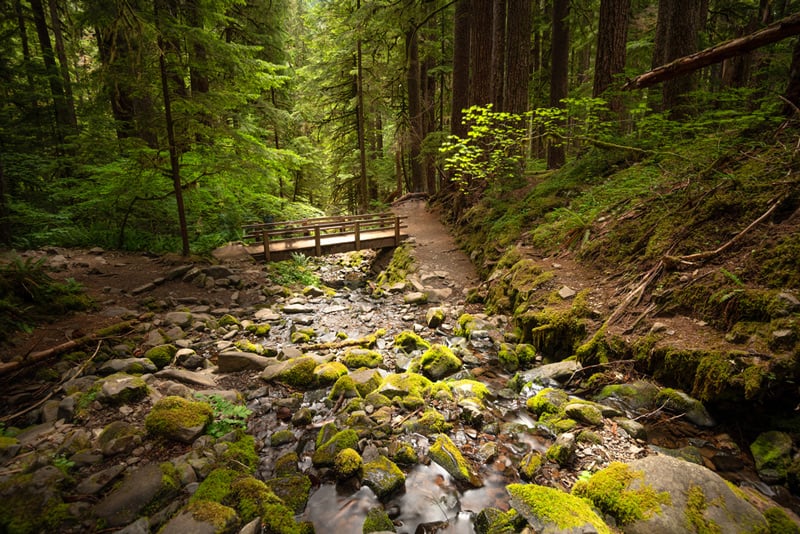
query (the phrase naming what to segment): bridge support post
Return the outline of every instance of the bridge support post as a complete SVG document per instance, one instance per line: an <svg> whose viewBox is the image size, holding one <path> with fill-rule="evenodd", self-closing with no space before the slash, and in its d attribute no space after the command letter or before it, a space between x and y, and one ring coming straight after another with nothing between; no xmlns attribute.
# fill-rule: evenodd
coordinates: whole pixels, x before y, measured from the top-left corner
<svg viewBox="0 0 800 534"><path fill-rule="evenodd" d="M271 261L270 256L270 251L269 234L267 230L263 230L263 244L264 248L265 260L267 262Z"/></svg>
<svg viewBox="0 0 800 534"><path fill-rule="evenodd" d="M320 229L318 225L314 225L315 245L315 250L316 256L320 256L322 255L321 250L321 238Z"/></svg>
<svg viewBox="0 0 800 534"><path fill-rule="evenodd" d="M360 235L360 222L356 220L354 228L355 236L355 249L356 251L361 250Z"/></svg>
<svg viewBox="0 0 800 534"><path fill-rule="evenodd" d="M395 227L394 225L395 233L395 247L399 246L400 242L400 217L396 215L395 220Z"/></svg>

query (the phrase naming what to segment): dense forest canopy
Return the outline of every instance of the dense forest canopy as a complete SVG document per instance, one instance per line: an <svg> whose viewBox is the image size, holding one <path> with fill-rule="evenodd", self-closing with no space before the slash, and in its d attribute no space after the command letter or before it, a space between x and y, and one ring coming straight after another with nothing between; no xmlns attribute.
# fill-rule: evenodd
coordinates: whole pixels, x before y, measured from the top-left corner
<svg viewBox="0 0 800 534"><path fill-rule="evenodd" d="M800 102L800 45L789 35L642 90L621 91L627 79L721 42L746 36L794 14L800 3L788 0L398 0L131 0L0 0L2 114L0 120L0 241L12 248L95 245L136 250L202 252L241 236L241 224L256 220L289 219L310 214L369 211L408 191L451 196L457 213L491 192L522 188L533 172L564 166L593 146L621 146L648 151L701 133L774 126L797 113Z"/></svg>

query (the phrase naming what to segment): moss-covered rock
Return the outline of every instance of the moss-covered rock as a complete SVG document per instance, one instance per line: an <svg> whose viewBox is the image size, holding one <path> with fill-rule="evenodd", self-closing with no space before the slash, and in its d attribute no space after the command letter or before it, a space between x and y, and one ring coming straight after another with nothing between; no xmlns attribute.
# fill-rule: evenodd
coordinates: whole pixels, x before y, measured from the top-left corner
<svg viewBox="0 0 800 534"><path fill-rule="evenodd" d="M270 445L273 447L280 447L287 444L294 442L296 438L293 432L287 429L275 431L270 437Z"/></svg>
<svg viewBox="0 0 800 534"><path fill-rule="evenodd" d="M402 465L413 465L419 462L419 458L417 452L409 443L402 441L392 441L389 447L389 451L390 459L396 463Z"/></svg>
<svg viewBox="0 0 800 534"><path fill-rule="evenodd" d="M267 381L277 381L301 389L313 389L316 385L315 376L314 372L318 364L317 360L311 356L303 356L283 361L269 366L261 373L261 378Z"/></svg>
<svg viewBox="0 0 800 534"><path fill-rule="evenodd" d="M221 464L227 467L242 471L250 474L254 473L259 461L259 457L256 448L255 437L240 430L237 433L238 440L233 441L224 442L224 449L220 456Z"/></svg>
<svg viewBox="0 0 800 534"><path fill-rule="evenodd" d="M364 534L376 532L396 532L394 525L384 508L380 507L373 507L368 511L362 526L362 533Z"/></svg>
<svg viewBox="0 0 800 534"><path fill-rule="evenodd" d="M139 376L134 376L124 373L115 373L99 381L99 388L96 394L96 399L101 402L112 405L128 404L138 402L146 397L148 393L148 389L147 384L143 378Z"/></svg>
<svg viewBox="0 0 800 534"><path fill-rule="evenodd" d="M380 372L376 369L363 368L355 371L351 371L348 376L352 379L359 394L359 395L363 397L376 390L381 385L383 378Z"/></svg>
<svg viewBox="0 0 800 534"><path fill-rule="evenodd" d="M320 364L315 368L314 373L317 384L322 387L326 387L333 384L342 376L347 374L348 370L346 366L342 363L337 361L332 361Z"/></svg>
<svg viewBox="0 0 800 534"><path fill-rule="evenodd" d="M768 522L770 534L800 534L800 525L794 522L788 514L782 509L776 506L774 506L764 511L763 515Z"/></svg>
<svg viewBox="0 0 800 534"><path fill-rule="evenodd" d="M462 364L461 360L446 346L438 344L434 344L427 350L423 354L420 361L420 365L422 372L426 377L437 380L450 375L461 369Z"/></svg>
<svg viewBox="0 0 800 534"><path fill-rule="evenodd" d="M377 391L389 398L393 398L396 396L406 396L410 394L418 396L424 396L425 389L430 387L432 383L430 380L421 374L408 372L399 374L395 373L386 375L383 380Z"/></svg>
<svg viewBox="0 0 800 534"><path fill-rule="evenodd" d="M444 415L434 408L429 408L418 418L409 420L404 423L404 427L407 431L419 433L428 436L448 431L452 429L452 424L445 419Z"/></svg>
<svg viewBox="0 0 800 534"><path fill-rule="evenodd" d="M601 426L603 423L603 416L601 410L597 407L591 404L583 402L573 402L564 406L564 412L566 416L580 423L592 426Z"/></svg>
<svg viewBox="0 0 800 534"><path fill-rule="evenodd" d="M643 474L632 469L627 465L620 462L612 462L609 466L595 473L587 480L578 481L574 486L572 492L576 495L587 498L604 513L611 515L622 525L649 518L653 513L660 513L660 505L669 503L671 499L667 492L657 492L651 487L645 484L641 485L635 489L631 487L633 480L643 479Z"/></svg>
<svg viewBox="0 0 800 534"><path fill-rule="evenodd" d="M257 336L262 337L268 336L271 331L272 326L268 323L264 323L262 324L251 324L247 326L246 330L250 333Z"/></svg>
<svg viewBox="0 0 800 534"><path fill-rule="evenodd" d="M623 384L610 384L603 387L599 394L597 394L594 400L613 406L619 406L628 408L635 410L649 409L655 406L655 399L659 391L658 386L650 382L644 381L634 381L634 382Z"/></svg>
<svg viewBox="0 0 800 534"><path fill-rule="evenodd" d="M655 403L660 406L664 406L668 410L677 413L684 414L687 420L699 426L710 427L717 425L715 421L708 412L703 404L698 400L691 397L682 391L669 388L664 388L655 396Z"/></svg>
<svg viewBox="0 0 800 534"><path fill-rule="evenodd" d="M209 501L221 503L226 502L233 491L232 486L233 482L242 477L242 473L233 469L221 468L217 468L212 471L208 475L200 484L190 499L190 502L201 501Z"/></svg>
<svg viewBox="0 0 800 534"><path fill-rule="evenodd" d="M457 482L474 487L481 487L483 483L475 468L466 459L458 448L446 434L439 434L436 440L429 450L429 454L432 460L438 464L448 472Z"/></svg>
<svg viewBox="0 0 800 534"><path fill-rule="evenodd" d="M425 350L430 348L431 344L415 333L408 330L404 330L396 335L394 338L394 346L399 348L407 353L417 350Z"/></svg>
<svg viewBox="0 0 800 534"><path fill-rule="evenodd" d="M792 463L792 449L793 445L791 436L783 432L777 431L771 431L760 434L750 446L750 450L753 456L759 476L769 483L780 483L786 480L789 468Z"/></svg>
<svg viewBox="0 0 800 534"><path fill-rule="evenodd" d="M249 340L245 339L241 339L234 342L234 346L239 350L244 352L262 355L265 353L265 349L263 345L255 343Z"/></svg>
<svg viewBox="0 0 800 534"><path fill-rule="evenodd" d="M344 375L339 377L331 389L328 398L332 400L337 400L341 397L348 398L356 398L360 397L356 384L352 377L348 375Z"/></svg>
<svg viewBox="0 0 800 534"><path fill-rule="evenodd" d="M570 494L555 489L533 484L509 484L506 489L510 496L511 507L526 519L536 532L557 531L555 532L584 531L596 532L600 534L612 534L611 528L596 514L585 500Z"/></svg>
<svg viewBox="0 0 800 534"><path fill-rule="evenodd" d="M564 390L553 388L544 388L535 395L526 401L526 408L533 413L540 417L547 414L557 414L570 398Z"/></svg>
<svg viewBox="0 0 800 534"><path fill-rule="evenodd" d="M152 362L158 369L162 369L171 363L178 350L176 346L169 344L165 344L163 345L159 345L151 348L145 352L144 357L152 361Z"/></svg>
<svg viewBox="0 0 800 534"><path fill-rule="evenodd" d="M521 476L524 480L532 481L542 465L544 460L541 454L537 451L530 451L520 460L519 469L518 469Z"/></svg>
<svg viewBox="0 0 800 534"><path fill-rule="evenodd" d="M360 454L354 449L348 447L337 453L334 459L334 470L338 480L344 480L353 476L358 476L360 477L363 466L363 460Z"/></svg>
<svg viewBox="0 0 800 534"><path fill-rule="evenodd" d="M315 329L312 327L300 327L293 330L290 335L290 339L293 343L298 344L302 344L311 342L317 336Z"/></svg>
<svg viewBox="0 0 800 534"><path fill-rule="evenodd" d="M346 429L335 434L326 441L317 447L312 456L312 462L316 467L327 466L333 466L335 461L336 455L346 448L356 449L358 441L358 435L353 429Z"/></svg>
<svg viewBox="0 0 800 534"><path fill-rule="evenodd" d="M295 514L301 513L305 508L310 494L311 482L306 474L298 473L271 479L265 482L275 495L279 497L288 508Z"/></svg>
<svg viewBox="0 0 800 534"><path fill-rule="evenodd" d="M352 348L347 350L342 358L342 362L347 367L351 369L368 368L376 368L383 364L383 356L378 352L374 350L361 348Z"/></svg>
<svg viewBox="0 0 800 534"><path fill-rule="evenodd" d="M482 401L493 396L488 386L482 382L470 379L462 379L458 380L451 380L447 381L447 384L454 395L459 399L473 397Z"/></svg>
<svg viewBox="0 0 800 534"><path fill-rule="evenodd" d="M265 483L252 477L245 477L237 480L231 484L230 502L235 503L236 509L245 524L256 518L260 517L265 532L278 532L282 534L303 534L307 531L294 521L294 512L284 504L282 500L273 493Z"/></svg>
<svg viewBox="0 0 800 534"><path fill-rule="evenodd" d="M393 494L405 486L405 475L396 464L384 456L380 456L373 460L363 465L363 470L362 483L372 489L380 501L387 499Z"/></svg>
<svg viewBox="0 0 800 534"><path fill-rule="evenodd" d="M170 396L163 398L156 402L152 409L145 419L145 427L150 434L186 443L191 443L202 434L205 428L213 419L213 410L208 403L188 400L178 396Z"/></svg>

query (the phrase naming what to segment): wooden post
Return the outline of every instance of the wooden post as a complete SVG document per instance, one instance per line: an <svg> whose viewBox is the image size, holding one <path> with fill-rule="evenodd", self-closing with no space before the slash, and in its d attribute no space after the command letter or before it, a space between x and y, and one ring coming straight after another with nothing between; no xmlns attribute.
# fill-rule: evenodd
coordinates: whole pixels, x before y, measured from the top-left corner
<svg viewBox="0 0 800 534"><path fill-rule="evenodd" d="M315 225L314 227L315 241L315 248L316 256L321 256L321 245L320 230L319 225Z"/></svg>
<svg viewBox="0 0 800 534"><path fill-rule="evenodd" d="M400 242L400 217L396 215L395 220L395 247L399 246Z"/></svg>
<svg viewBox="0 0 800 534"><path fill-rule="evenodd" d="M356 251L361 250L360 235L360 221L355 221L354 232L355 230L355 249Z"/></svg>
<svg viewBox="0 0 800 534"><path fill-rule="evenodd" d="M266 262L270 262L270 251L269 234L267 229L262 232L263 236L263 243L264 247L265 259Z"/></svg>

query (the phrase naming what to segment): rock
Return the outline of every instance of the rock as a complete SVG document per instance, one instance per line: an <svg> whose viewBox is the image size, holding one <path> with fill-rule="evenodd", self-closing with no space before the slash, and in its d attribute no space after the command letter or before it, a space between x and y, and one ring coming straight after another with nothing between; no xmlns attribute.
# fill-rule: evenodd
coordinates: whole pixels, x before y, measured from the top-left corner
<svg viewBox="0 0 800 534"><path fill-rule="evenodd" d="M379 371L375 369L359 369L361 370L351 371L348 375L360 396L365 397L370 393L376 390L381 385L382 377Z"/></svg>
<svg viewBox="0 0 800 534"><path fill-rule="evenodd" d="M428 297L427 293L419 291L413 291L405 294L403 298L404 303L412 305L425 305L428 301Z"/></svg>
<svg viewBox="0 0 800 534"><path fill-rule="evenodd" d="M128 453L141 444L142 438L142 431L136 426L124 421L114 421L105 427L98 437L98 443L104 456L113 456L117 454Z"/></svg>
<svg viewBox="0 0 800 534"><path fill-rule="evenodd" d="M118 464L95 473L84 479L76 486L76 492L80 494L90 495L94 495L104 488L121 474L125 469L125 464Z"/></svg>
<svg viewBox="0 0 800 534"><path fill-rule="evenodd" d="M259 321L270 322L276 322L281 319L281 315L271 309L267 308L261 308L254 314L254 318Z"/></svg>
<svg viewBox="0 0 800 534"><path fill-rule="evenodd" d="M766 482L770 484L779 484L785 481L787 476L787 470L792 462L792 451L793 445L791 436L783 432L777 431L771 431L760 434L750 446L750 450L753 456L758 474Z"/></svg>
<svg viewBox="0 0 800 534"><path fill-rule="evenodd" d="M336 361L321 363L314 370L314 375L318 384L324 388L333 384L342 376L348 374L348 369L343 363Z"/></svg>
<svg viewBox="0 0 800 534"><path fill-rule="evenodd" d="M193 401L174 396L161 398L153 407L151 411L145 418L145 426L149 433L185 443L191 443L201 435L206 427L213 419L213 414L211 406L204 402Z"/></svg>
<svg viewBox="0 0 800 534"><path fill-rule="evenodd" d="M93 513L98 519L103 521L106 527L118 527L133 522L147 506L156 504L156 497L162 502L166 502L176 496L179 488L179 483L170 477L156 464L148 464L127 475L118 487L102 499L93 509Z"/></svg>
<svg viewBox="0 0 800 534"><path fill-rule="evenodd" d="M237 532L240 521L234 509L216 502L205 500L200 500L191 503L183 510L170 519L158 532L162 534L233 534Z"/></svg>
<svg viewBox="0 0 800 534"><path fill-rule="evenodd" d="M659 391L658 387L654 383L643 381L636 381L631 383L606 385L594 399L596 401L626 411L632 411L637 412L641 410L650 410L657 407L655 404L655 398Z"/></svg>
<svg viewBox="0 0 800 534"><path fill-rule="evenodd" d="M175 361L177 365L190 370L194 370L202 368L206 365L207 360L201 356L197 354L195 350L190 348L180 348L175 355Z"/></svg>
<svg viewBox="0 0 800 534"><path fill-rule="evenodd" d="M565 432L558 435L555 441L548 449L546 453L547 458L552 461L557 463L561 466L567 465L571 459L576 447L576 436L570 432Z"/></svg>
<svg viewBox="0 0 800 534"><path fill-rule="evenodd" d="M316 467L333 466L337 455L343 450L349 448L356 449L359 439L357 434L354 430L348 429L336 433L323 443L317 447L312 456L312 462Z"/></svg>
<svg viewBox="0 0 800 534"><path fill-rule="evenodd" d="M443 468L457 481L472 487L481 487L483 482L474 467L467 461L458 448L446 434L440 434L433 445L429 448L429 454L432 460L438 464Z"/></svg>
<svg viewBox="0 0 800 534"><path fill-rule="evenodd" d="M576 402L568 404L564 407L564 413L569 417L577 421L577 422L592 426L600 426L603 422L603 416L600 410L594 405L584 402Z"/></svg>
<svg viewBox="0 0 800 534"><path fill-rule="evenodd" d="M314 307L304 304L296 303L294 304L288 304L282 308L283 313L288 314L310 314L314 312Z"/></svg>
<svg viewBox="0 0 800 534"><path fill-rule="evenodd" d="M247 352L231 351L228 351L219 353L217 360L218 371L221 373L227 373L238 372L248 370L262 371L269 365L277 363L277 359L263 356Z"/></svg>
<svg viewBox="0 0 800 534"><path fill-rule="evenodd" d="M168 324L183 327L187 327L191 326L192 322L192 315L190 312L176 311L167 313L164 317L164 321Z"/></svg>
<svg viewBox="0 0 800 534"><path fill-rule="evenodd" d="M383 364L383 355L379 352L374 350L361 348L352 348L347 350L342 358L342 363L347 367L351 369L368 368L376 368Z"/></svg>
<svg viewBox="0 0 800 534"><path fill-rule="evenodd" d="M309 497L311 486L311 480L307 475L299 473L269 480L265 482L275 495L281 498L285 505L296 514L302 513L306 506Z"/></svg>
<svg viewBox="0 0 800 534"><path fill-rule="evenodd" d="M691 397L682 391L670 388L664 388L659 391L654 400L656 405L663 406L670 411L684 414L687 420L698 426L705 427L712 427L716 425L716 421L709 414L701 402Z"/></svg>
<svg viewBox="0 0 800 534"><path fill-rule="evenodd" d="M602 511L616 518L618 524L623 526L625 534L649 534L660 532L710 531L732 533L769 532L765 518L750 503L733 491L724 479L705 467L667 456L655 455L636 460L627 464L613 463L606 468L596 473L586 482L579 482L573 491L592 500Z"/></svg>
<svg viewBox="0 0 800 534"><path fill-rule="evenodd" d="M98 374L107 375L117 373L138 374L149 373L153 373L158 370L155 364L149 358L119 358L106 361L97 370Z"/></svg>
<svg viewBox="0 0 800 534"><path fill-rule="evenodd" d="M338 480L342 481L354 476L361 476L363 465L363 460L360 454L355 449L347 448L338 453L334 459L334 471L336 474Z"/></svg>
<svg viewBox="0 0 800 534"><path fill-rule="evenodd" d="M509 494L511 506L528 522L535 532L554 534L590 533L601 534L611 534L611 530L600 517L596 514L585 500L565 492L552 488L531 484L510 484L505 488ZM683 532L679 529L664 532Z"/></svg>
<svg viewBox="0 0 800 534"><path fill-rule="evenodd" d="M442 324L444 320L445 316L445 312L443 308L439 307L432 307L427 310L426 315L426 323L429 328L434 329L439 328Z"/></svg>
<svg viewBox="0 0 800 534"><path fill-rule="evenodd" d="M381 501L385 501L393 494L405 486L405 476L396 464L382 455L377 458L364 464L363 468L362 483L370 488Z"/></svg>
<svg viewBox="0 0 800 534"><path fill-rule="evenodd" d="M317 360L311 356L302 356L267 366L261 374L261 378L267 382L274 381L285 383L291 386L307 389L311 389L315 386L314 375L314 371L318 364Z"/></svg>
<svg viewBox="0 0 800 534"><path fill-rule="evenodd" d="M150 348L144 355L144 357L151 360L155 364L158 369L162 369L171 363L178 349L175 345L167 344L163 344Z"/></svg>
<svg viewBox="0 0 800 534"><path fill-rule="evenodd" d="M544 388L538 392L535 396L529 398L526 402L526 408L533 413L540 417L546 414L555 414L567 403L569 396L564 390L552 388Z"/></svg>
<svg viewBox="0 0 800 534"><path fill-rule="evenodd" d="M568 286L564 285L558 291L558 296L564 300L568 300L576 295L576 291Z"/></svg>
<svg viewBox="0 0 800 534"><path fill-rule="evenodd" d="M124 373L118 373L103 379L100 391L97 396L97 399L108 404L121 404L137 402L147 396L148 390L147 385L141 377L132 376Z"/></svg>
<svg viewBox="0 0 800 534"><path fill-rule="evenodd" d="M193 385L211 388L216 387L216 381L213 376L207 373L196 372L182 369L172 368L167 368L155 373L155 376L162 379L171 379L188 384Z"/></svg>
<svg viewBox="0 0 800 534"><path fill-rule="evenodd" d="M397 396L404 397L408 395L422 396L423 390L431 386L432 382L427 378L420 374L410 372L397 374L390 374L384 377L383 381L377 390L377 392L391 399Z"/></svg>
<svg viewBox="0 0 800 534"><path fill-rule="evenodd" d="M420 366L423 374L429 378L437 380L453 374L461 368L463 362L448 347L440 344L434 344L427 350L423 354L420 360Z"/></svg>
<svg viewBox="0 0 800 534"><path fill-rule="evenodd" d="M644 441L647 439L646 428L640 422L624 417L615 417L613 420L632 438Z"/></svg>
<svg viewBox="0 0 800 534"><path fill-rule="evenodd" d="M572 360L562 360L562 361L539 366L521 373L521 378L523 383L529 383L531 382L547 386L552 385L553 381L560 382L570 378L583 367L579 362Z"/></svg>
<svg viewBox="0 0 800 534"><path fill-rule="evenodd" d="M377 534L396 532L394 525L386 511L383 507L374 507L369 509L364 520L361 531L364 534L372 533Z"/></svg>

